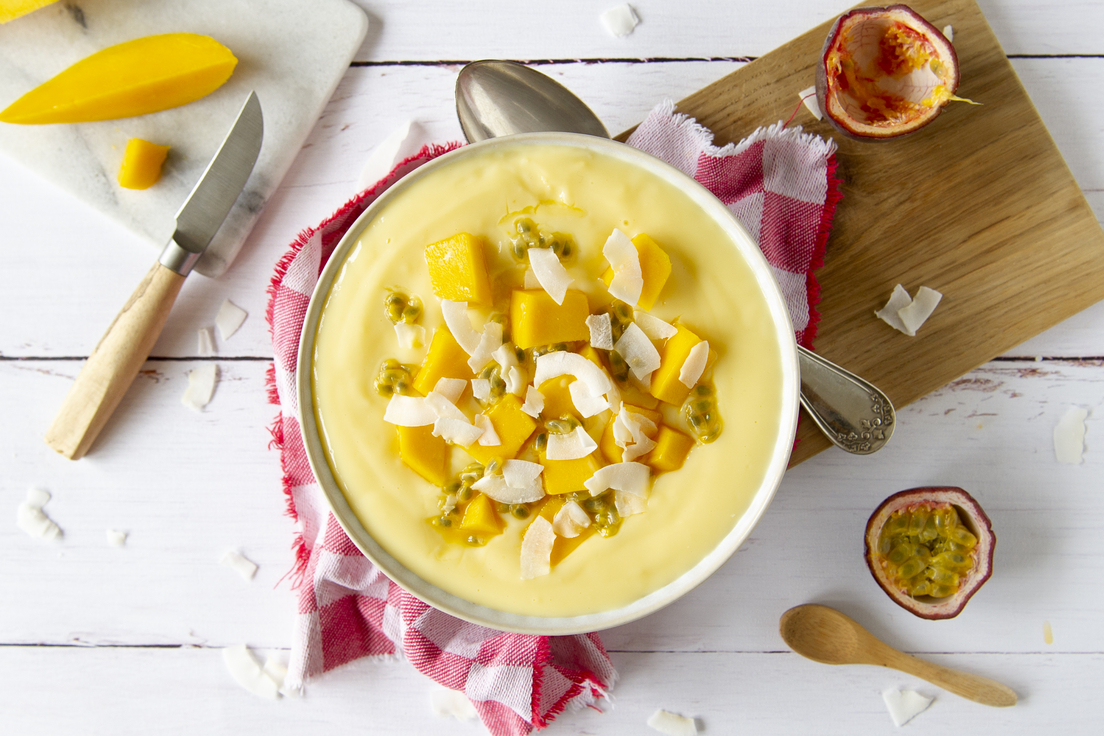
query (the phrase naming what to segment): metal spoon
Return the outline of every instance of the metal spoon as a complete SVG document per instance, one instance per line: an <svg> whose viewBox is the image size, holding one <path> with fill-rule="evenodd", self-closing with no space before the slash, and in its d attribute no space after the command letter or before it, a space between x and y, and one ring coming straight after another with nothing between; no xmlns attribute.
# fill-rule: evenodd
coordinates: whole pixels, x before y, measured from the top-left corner
<svg viewBox="0 0 1104 736"><path fill-rule="evenodd" d="M780 619L780 633L785 642L797 653L815 661L827 664L866 664L891 668L916 676L963 697L985 705L1004 707L1016 705L1017 694L1006 686L990 679L941 666L906 654L882 642L851 618L834 609L820 605L808 604L793 608L785 612Z"/></svg>
<svg viewBox="0 0 1104 736"><path fill-rule="evenodd" d="M483 60L469 63L459 71L455 89L457 112L462 129L469 142L527 132L573 132L609 138L606 128L590 108L569 90L547 76L520 63L498 60ZM801 380L801 404L833 443L848 452L863 455L875 452L890 439L895 425L895 410L886 395L868 382L798 345Z"/></svg>

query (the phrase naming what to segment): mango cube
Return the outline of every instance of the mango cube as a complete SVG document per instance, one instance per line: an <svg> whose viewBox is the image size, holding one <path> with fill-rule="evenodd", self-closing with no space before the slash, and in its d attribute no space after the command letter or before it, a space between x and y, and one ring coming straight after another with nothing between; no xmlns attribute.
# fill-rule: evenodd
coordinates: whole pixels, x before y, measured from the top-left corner
<svg viewBox="0 0 1104 736"><path fill-rule="evenodd" d="M490 420L502 444L495 446L484 446L474 443L465 449L473 458L485 466L496 457L507 459L513 459L538 425L533 418L521 410L521 402L513 394L506 394L503 398L483 412Z"/></svg>
<svg viewBox="0 0 1104 736"><path fill-rule="evenodd" d="M483 238L466 233L459 233L451 237L425 246L425 257L434 293L441 299L491 306L493 299L485 264Z"/></svg>
<svg viewBox="0 0 1104 736"><path fill-rule="evenodd" d="M117 179L120 186L127 189L143 190L153 186L161 177L162 166L166 158L170 147L156 144L137 138L130 138L127 144Z"/></svg>
<svg viewBox="0 0 1104 736"><path fill-rule="evenodd" d="M494 507L494 503L489 497L482 493L477 493L468 504L465 509L464 514L459 526L462 531L474 536L489 537L497 535L502 529L501 521Z"/></svg>
<svg viewBox="0 0 1104 736"><path fill-rule="evenodd" d="M448 447L443 437L432 435L433 426L409 427L397 426L400 460L420 476L435 486L443 487L448 481Z"/></svg>
<svg viewBox="0 0 1104 736"><path fill-rule="evenodd" d="M643 281L643 285L640 297L636 306L646 311L652 309L671 273L671 262L669 257L663 249L647 234L641 233L632 238L632 242L637 249ZM601 277L607 287L611 283L614 275L612 268L608 268Z"/></svg>
<svg viewBox="0 0 1104 736"><path fill-rule="evenodd" d="M557 495L586 490L584 482L590 478L601 466L594 453L590 454L583 458L568 460L547 460L544 451L538 451L540 462L544 467L542 475L545 491L551 495Z"/></svg>
<svg viewBox="0 0 1104 736"><path fill-rule="evenodd" d="M566 415L579 416L570 395L569 386L574 380L571 376L566 375L546 380L537 388L544 397L544 408L540 415L544 418L549 419L561 418Z"/></svg>
<svg viewBox="0 0 1104 736"><path fill-rule="evenodd" d="M682 366L691 349L702 340L683 325L677 324L677 332L660 348L661 366L652 374L651 391L652 395L664 402L675 405L681 405L691 390L678 379Z"/></svg>
<svg viewBox="0 0 1104 736"><path fill-rule="evenodd" d="M475 377L468 364L468 355L458 343L447 328L443 326L435 331L430 347L414 380L414 389L424 396L434 389L439 379L445 377L469 380Z"/></svg>
<svg viewBox="0 0 1104 736"><path fill-rule="evenodd" d="M558 305L543 289L530 290L515 290L512 294L510 313L511 335L514 342L521 349L563 342L590 341L590 332L585 321L590 314L588 301L584 292L577 290L568 290L562 304Z"/></svg>
<svg viewBox="0 0 1104 736"><path fill-rule="evenodd" d="M642 460L658 472L668 472L677 470L681 468L696 442L691 436L667 426L661 426L655 438L656 447Z"/></svg>

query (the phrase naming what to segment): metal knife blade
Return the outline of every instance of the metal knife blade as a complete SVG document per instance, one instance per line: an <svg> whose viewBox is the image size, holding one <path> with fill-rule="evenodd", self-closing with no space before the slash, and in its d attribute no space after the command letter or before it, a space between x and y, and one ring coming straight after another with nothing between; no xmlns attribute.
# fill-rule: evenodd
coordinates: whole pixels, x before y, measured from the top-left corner
<svg viewBox="0 0 1104 736"><path fill-rule="evenodd" d="M251 92L239 113L231 129L190 194L176 215L176 230L158 260L161 264L181 275L188 275L222 224L251 174L261 148L264 130L262 109L255 92Z"/></svg>

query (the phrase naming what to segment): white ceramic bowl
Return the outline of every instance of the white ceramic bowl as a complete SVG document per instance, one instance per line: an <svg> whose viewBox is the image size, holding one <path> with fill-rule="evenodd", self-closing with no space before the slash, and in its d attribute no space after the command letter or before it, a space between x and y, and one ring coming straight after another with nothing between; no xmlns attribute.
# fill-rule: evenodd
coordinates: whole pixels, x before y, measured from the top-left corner
<svg viewBox="0 0 1104 736"><path fill-rule="evenodd" d="M698 183L662 161L622 143L599 138L568 134L529 134L489 140L455 150L420 167L389 189L360 216L338 245L320 277L307 312L298 355L298 398L301 428L310 464L338 521L357 547L391 579L420 599L437 608L474 623L505 631L559 635L593 631L628 623L673 602L705 580L735 552L752 531L773 498L787 466L797 426L799 379L793 329L780 291L767 262L749 234L722 203ZM414 574L370 535L352 510L330 468L317 423L311 377L316 334L328 293L343 262L367 226L390 201L404 195L411 185L461 157L478 156L497 147L523 145L564 144L635 165L678 187L723 229L751 271L765 301L781 354L781 413L767 464L767 470L745 513L736 520L727 535L693 567L668 584L619 608L577 616L553 617L526 616L490 608L444 590Z"/></svg>

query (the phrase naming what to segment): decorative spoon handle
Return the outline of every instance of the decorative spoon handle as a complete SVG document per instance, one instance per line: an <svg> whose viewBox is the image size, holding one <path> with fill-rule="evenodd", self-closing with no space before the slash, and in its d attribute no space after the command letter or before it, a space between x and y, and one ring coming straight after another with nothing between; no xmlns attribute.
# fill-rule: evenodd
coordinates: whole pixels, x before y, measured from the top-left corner
<svg viewBox="0 0 1104 736"><path fill-rule="evenodd" d="M885 445L893 434L895 423L895 413L892 404L886 395L872 384L799 345L798 350L801 379L801 404L816 423L834 444L848 452L861 455L871 454Z"/></svg>
<svg viewBox="0 0 1104 736"><path fill-rule="evenodd" d="M991 679L959 671L912 656L886 646L884 661L879 664L911 674L967 699L986 705L997 707L1008 707L1017 704L1017 694L1006 686Z"/></svg>

